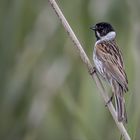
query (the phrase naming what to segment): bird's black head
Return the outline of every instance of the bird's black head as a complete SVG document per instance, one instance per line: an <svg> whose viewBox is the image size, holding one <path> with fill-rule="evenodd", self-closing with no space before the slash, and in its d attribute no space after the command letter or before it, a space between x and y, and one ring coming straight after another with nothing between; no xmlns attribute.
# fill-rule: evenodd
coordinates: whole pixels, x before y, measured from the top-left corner
<svg viewBox="0 0 140 140"><path fill-rule="evenodd" d="M97 39L98 40L107 35L109 32L114 31L113 27L108 23L104 22L99 22L101 23L97 23L96 25L91 27L90 29L94 30L95 31L95 35Z"/></svg>

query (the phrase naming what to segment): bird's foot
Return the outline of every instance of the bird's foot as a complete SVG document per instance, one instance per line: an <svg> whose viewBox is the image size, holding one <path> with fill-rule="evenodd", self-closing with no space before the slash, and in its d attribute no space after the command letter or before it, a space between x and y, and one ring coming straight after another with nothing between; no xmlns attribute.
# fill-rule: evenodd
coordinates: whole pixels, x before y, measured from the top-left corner
<svg viewBox="0 0 140 140"><path fill-rule="evenodd" d="M105 105L106 108L107 106L110 102L112 102L114 95L112 95Z"/></svg>
<svg viewBox="0 0 140 140"><path fill-rule="evenodd" d="M94 67L90 70L89 71L90 75L94 75L92 74L96 73L96 68Z"/></svg>

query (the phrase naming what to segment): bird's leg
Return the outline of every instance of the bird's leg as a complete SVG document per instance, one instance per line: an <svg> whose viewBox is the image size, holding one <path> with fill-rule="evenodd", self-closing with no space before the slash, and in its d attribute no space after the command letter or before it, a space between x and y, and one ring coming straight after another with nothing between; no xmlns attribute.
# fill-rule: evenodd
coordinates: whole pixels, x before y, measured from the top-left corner
<svg viewBox="0 0 140 140"><path fill-rule="evenodd" d="M105 105L106 106L111 102L112 102L114 96L113 92L111 96Z"/></svg>
<svg viewBox="0 0 140 140"><path fill-rule="evenodd" d="M90 75L94 75L92 74L96 73L96 68L94 66L93 68L89 70Z"/></svg>

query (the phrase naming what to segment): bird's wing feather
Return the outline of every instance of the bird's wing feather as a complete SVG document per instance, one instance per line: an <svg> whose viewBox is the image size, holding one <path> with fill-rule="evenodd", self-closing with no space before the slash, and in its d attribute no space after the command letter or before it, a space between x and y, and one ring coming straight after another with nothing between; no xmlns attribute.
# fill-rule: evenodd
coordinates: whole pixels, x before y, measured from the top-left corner
<svg viewBox="0 0 140 140"><path fill-rule="evenodd" d="M125 91L129 90L128 89L127 85L128 83L126 74L124 69L124 65L122 57L122 55L114 40L112 41L105 41L96 45L96 54L99 60L103 62L104 67L106 70L112 77L113 78L122 86Z"/></svg>

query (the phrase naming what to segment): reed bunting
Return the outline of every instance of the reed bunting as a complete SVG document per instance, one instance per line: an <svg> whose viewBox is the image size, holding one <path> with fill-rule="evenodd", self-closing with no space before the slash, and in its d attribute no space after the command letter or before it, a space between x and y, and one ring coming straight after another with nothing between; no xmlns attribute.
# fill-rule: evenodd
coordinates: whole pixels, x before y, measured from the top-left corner
<svg viewBox="0 0 140 140"><path fill-rule="evenodd" d="M125 72L124 64L122 56L122 54L116 43L115 36L116 38L116 33L112 26L109 23L103 22L99 23L95 24L97 25L91 27L91 29L95 31L95 34L97 41L96 41L93 53L93 59L97 73L99 73L110 85L112 89L112 93L113 92L111 97L107 104L113 99L113 96L115 96L115 100L116 110L119 123L120 122L127 122L127 116L125 106L124 93L128 91L128 83L127 76Z"/></svg>

